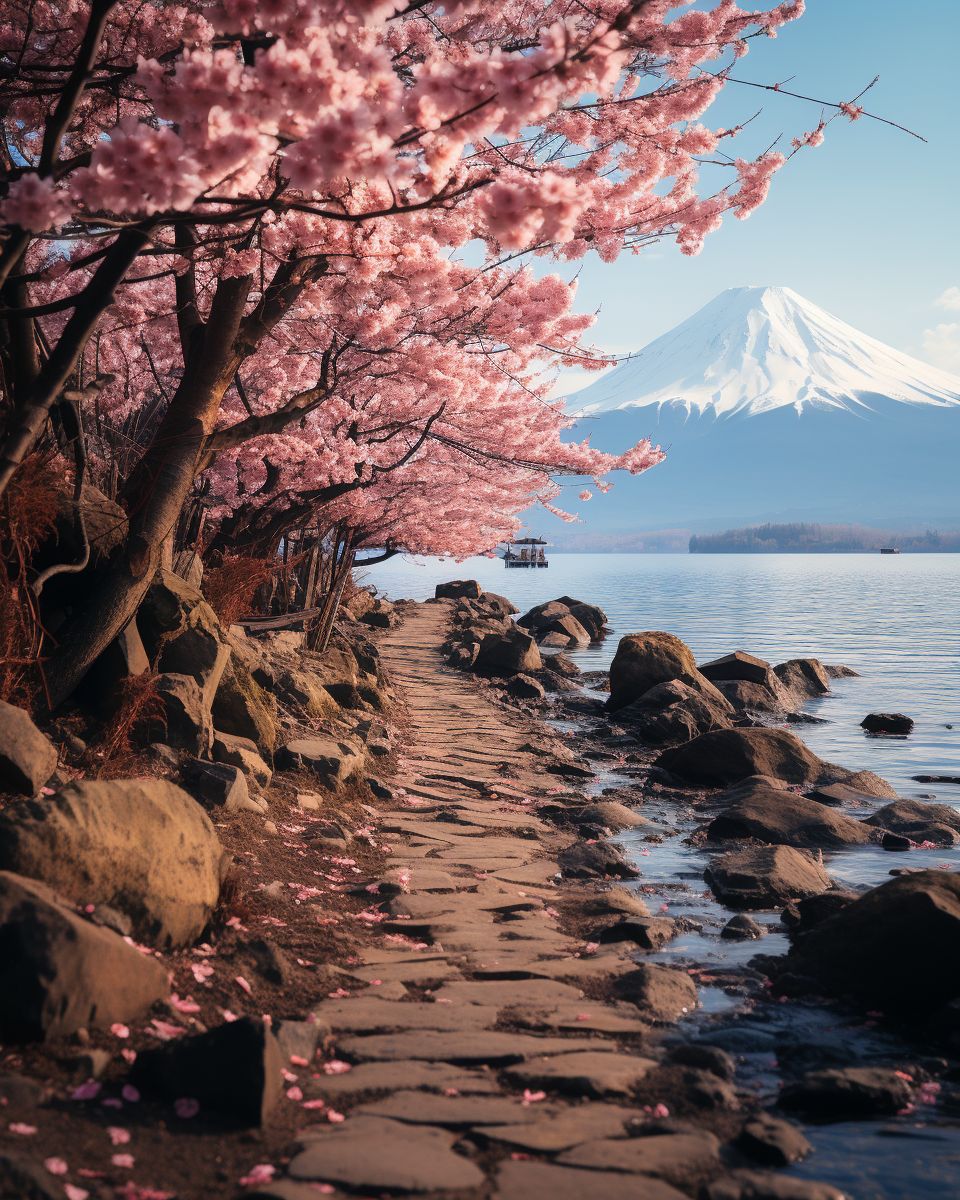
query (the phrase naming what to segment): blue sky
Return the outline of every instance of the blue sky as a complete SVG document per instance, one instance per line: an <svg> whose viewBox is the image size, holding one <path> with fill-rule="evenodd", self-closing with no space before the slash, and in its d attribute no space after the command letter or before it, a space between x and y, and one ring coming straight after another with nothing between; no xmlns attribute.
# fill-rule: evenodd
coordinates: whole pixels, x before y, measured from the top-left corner
<svg viewBox="0 0 960 1200"><path fill-rule="evenodd" d="M753 284L787 285L857 327L909 353L960 373L960 290L939 307L936 302L949 288L960 289L960 112L955 50L960 41L960 1L931 0L910 10L895 0L807 0L807 13L773 40L756 39L735 73L746 79L772 84L792 76L791 89L828 100L849 100L878 73L881 79L864 101L869 109L917 130L929 139L927 144L873 121L833 121L823 146L797 154L777 177L768 202L747 221L728 220L696 259L685 258L666 242L638 256L625 255L609 266L591 255L581 269L578 309L600 311L592 340L617 353L639 348L675 325L726 287ZM740 140L745 152L759 153L782 131L786 149L791 137L816 126L821 108L783 96L730 85L704 119L714 126L733 124L762 107L764 111ZM565 371L562 392L574 391L583 376Z"/></svg>

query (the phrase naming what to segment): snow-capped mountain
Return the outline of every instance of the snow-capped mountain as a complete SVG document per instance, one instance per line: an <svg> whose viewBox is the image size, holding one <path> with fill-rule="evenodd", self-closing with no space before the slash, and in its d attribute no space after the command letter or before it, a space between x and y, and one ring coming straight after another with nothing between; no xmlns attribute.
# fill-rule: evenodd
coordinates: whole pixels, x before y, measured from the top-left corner
<svg viewBox="0 0 960 1200"><path fill-rule="evenodd" d="M960 380L864 334L786 287L742 287L728 289L675 328L657 339L569 401L574 412L595 413L630 407L669 403L683 406L689 412L712 411L715 415L758 414L789 405L799 412L810 406L863 409L867 397L878 396L911 404L960 405Z"/></svg>
<svg viewBox="0 0 960 1200"><path fill-rule="evenodd" d="M667 462L638 478L618 476L610 494L597 496L580 514L597 533L684 528L699 531L772 521L854 522L891 528L960 528L960 379L900 352L859 331L784 287L745 287L726 290L697 313L567 400L570 412L582 415L571 435L615 451L645 435L664 446Z"/></svg>

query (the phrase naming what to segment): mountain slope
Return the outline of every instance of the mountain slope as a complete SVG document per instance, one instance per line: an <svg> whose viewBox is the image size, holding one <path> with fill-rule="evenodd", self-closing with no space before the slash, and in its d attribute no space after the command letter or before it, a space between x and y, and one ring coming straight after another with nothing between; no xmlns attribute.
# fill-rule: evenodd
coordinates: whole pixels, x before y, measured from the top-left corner
<svg viewBox="0 0 960 1200"><path fill-rule="evenodd" d="M799 412L811 407L861 409L867 396L880 396L910 404L960 405L960 380L862 333L785 287L743 287L726 290L702 309L587 388L569 398L572 412L596 413L637 406L674 404L690 412L712 411L716 416L755 415L789 405Z"/></svg>
<svg viewBox="0 0 960 1200"><path fill-rule="evenodd" d="M684 528L700 532L771 521L848 522L897 528L960 528L960 379L915 360L858 331L785 288L738 288L723 293L696 314L568 401L570 411L584 414L570 436L589 436L597 447L614 451L646 434L668 451L667 462L636 479L618 476L612 491L578 507L588 529L601 533ZM550 535L559 546L564 542L562 529L551 525Z"/></svg>

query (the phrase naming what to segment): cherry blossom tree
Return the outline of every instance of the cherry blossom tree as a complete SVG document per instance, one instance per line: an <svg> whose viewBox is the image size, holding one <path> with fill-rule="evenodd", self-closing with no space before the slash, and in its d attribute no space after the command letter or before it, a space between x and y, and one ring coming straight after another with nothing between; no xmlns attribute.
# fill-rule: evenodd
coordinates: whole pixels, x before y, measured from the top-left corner
<svg viewBox="0 0 960 1200"><path fill-rule="evenodd" d="M581 343L588 323L572 313L572 286L521 264L531 254L571 263L592 250L607 260L666 236L694 254L727 211L746 218L762 201L785 156L772 150L753 158L720 152L741 130L708 128L701 120L754 37L769 37L802 12L802 0L745 11L730 0L678 15L673 0L599 0L595 3L354 0L239 0L171 5L128 0L13 0L0 39L5 162L0 217L1 492L52 422L66 450L86 431L138 427L117 488L131 523L123 547L93 580L59 636L54 699L65 696L135 612L186 501L201 478L224 529L242 512L274 532L325 505L354 505L351 527L412 541L412 514L430 548L457 550L484 543L534 497L551 504L550 474L642 470L660 459L648 442L617 458L560 439L567 420L546 398L545 367L602 361ZM728 164L729 185L703 195L699 172L706 157Z"/></svg>

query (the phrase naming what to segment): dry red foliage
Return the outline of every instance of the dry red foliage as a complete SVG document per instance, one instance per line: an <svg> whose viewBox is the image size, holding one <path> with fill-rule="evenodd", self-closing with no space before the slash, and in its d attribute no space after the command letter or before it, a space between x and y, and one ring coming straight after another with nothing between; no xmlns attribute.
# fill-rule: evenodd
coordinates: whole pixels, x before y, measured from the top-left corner
<svg viewBox="0 0 960 1200"><path fill-rule="evenodd" d="M157 687L157 677L147 671L140 675L128 677L119 684L117 702L113 715L105 724L101 741L96 750L96 776L116 775L118 765L123 767L135 752L132 743L133 735L147 723L166 729L165 709Z"/></svg>
<svg viewBox="0 0 960 1200"><path fill-rule="evenodd" d="M29 566L39 546L54 534L58 509L57 496L64 486L62 464L55 468L52 453L35 453L24 461L0 501L0 543L4 564L0 574L0 698L34 711L43 689L40 661L43 633L36 599L29 585Z"/></svg>
<svg viewBox="0 0 960 1200"><path fill-rule="evenodd" d="M258 558L240 555L225 555L218 566L209 569L204 573L203 594L224 626L229 626L245 615L250 615L258 589L269 581L277 566L274 558Z"/></svg>

